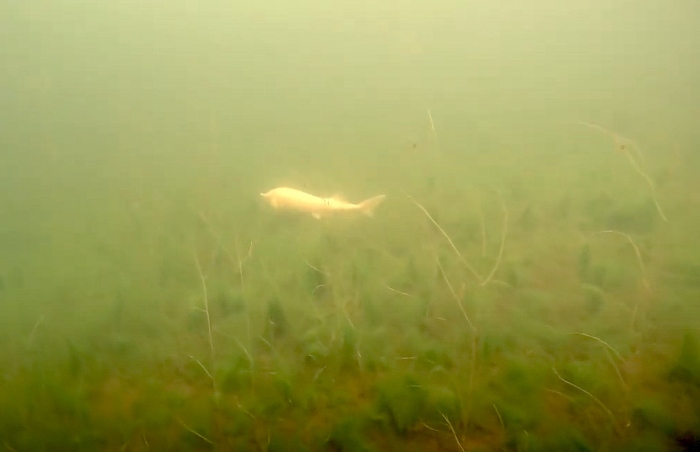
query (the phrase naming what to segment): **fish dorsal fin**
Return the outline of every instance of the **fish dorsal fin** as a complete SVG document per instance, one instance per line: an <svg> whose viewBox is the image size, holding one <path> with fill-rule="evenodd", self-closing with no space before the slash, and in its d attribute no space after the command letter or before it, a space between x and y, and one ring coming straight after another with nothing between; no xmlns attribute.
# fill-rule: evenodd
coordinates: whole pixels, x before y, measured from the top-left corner
<svg viewBox="0 0 700 452"><path fill-rule="evenodd" d="M333 198L336 202L337 201L345 203L347 202L345 198L340 194L335 193L331 198L332 200Z"/></svg>

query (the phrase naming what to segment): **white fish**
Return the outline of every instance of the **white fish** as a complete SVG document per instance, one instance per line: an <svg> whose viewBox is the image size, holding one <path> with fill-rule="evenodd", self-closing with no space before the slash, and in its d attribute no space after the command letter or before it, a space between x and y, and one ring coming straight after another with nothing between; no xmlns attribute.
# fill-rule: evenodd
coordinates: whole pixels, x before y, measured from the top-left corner
<svg viewBox="0 0 700 452"><path fill-rule="evenodd" d="M306 193L302 191L286 187L280 187L261 194L270 204L274 209L284 209L295 210L310 213L313 217L318 219L338 212L359 211L371 217L375 209L385 198L385 194L373 197L356 204L350 203L343 200L338 197L333 197L325 198Z"/></svg>

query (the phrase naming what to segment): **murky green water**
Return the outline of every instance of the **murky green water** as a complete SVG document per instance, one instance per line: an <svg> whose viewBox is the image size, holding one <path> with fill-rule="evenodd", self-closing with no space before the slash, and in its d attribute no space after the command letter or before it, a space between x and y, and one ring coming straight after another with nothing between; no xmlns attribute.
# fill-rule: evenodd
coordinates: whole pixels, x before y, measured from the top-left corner
<svg viewBox="0 0 700 452"><path fill-rule="evenodd" d="M0 7L0 351L0 441L6 450L345 450L690 450L700 442L700 257L698 93L697 7L690 2L577 3L532 2L429 4L282 2L240 5L228 2L7 2ZM307 214L274 210L258 194L285 185L325 197L339 195L352 202L386 194L373 218L349 213L318 220Z"/></svg>

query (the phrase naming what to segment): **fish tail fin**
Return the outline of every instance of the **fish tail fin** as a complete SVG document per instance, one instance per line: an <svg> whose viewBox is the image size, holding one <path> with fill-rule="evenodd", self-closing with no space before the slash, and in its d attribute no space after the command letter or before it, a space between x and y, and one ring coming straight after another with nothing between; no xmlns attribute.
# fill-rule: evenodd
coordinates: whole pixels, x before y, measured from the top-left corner
<svg viewBox="0 0 700 452"><path fill-rule="evenodd" d="M358 209L363 213L368 216L373 217L374 211L381 202L385 200L385 195L379 195L365 200L358 204Z"/></svg>

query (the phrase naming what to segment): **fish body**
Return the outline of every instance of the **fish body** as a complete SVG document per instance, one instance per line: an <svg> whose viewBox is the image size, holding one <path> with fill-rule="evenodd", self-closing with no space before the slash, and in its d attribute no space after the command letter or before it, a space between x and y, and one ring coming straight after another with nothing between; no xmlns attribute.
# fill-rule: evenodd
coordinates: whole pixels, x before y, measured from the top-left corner
<svg viewBox="0 0 700 452"><path fill-rule="evenodd" d="M274 208L281 209L294 210L309 213L314 217L318 219L340 212L359 211L366 215L371 216L378 205L385 199L385 195L381 195L373 197L356 204L347 202L338 197L320 197L295 189L287 187L278 187L260 195Z"/></svg>

